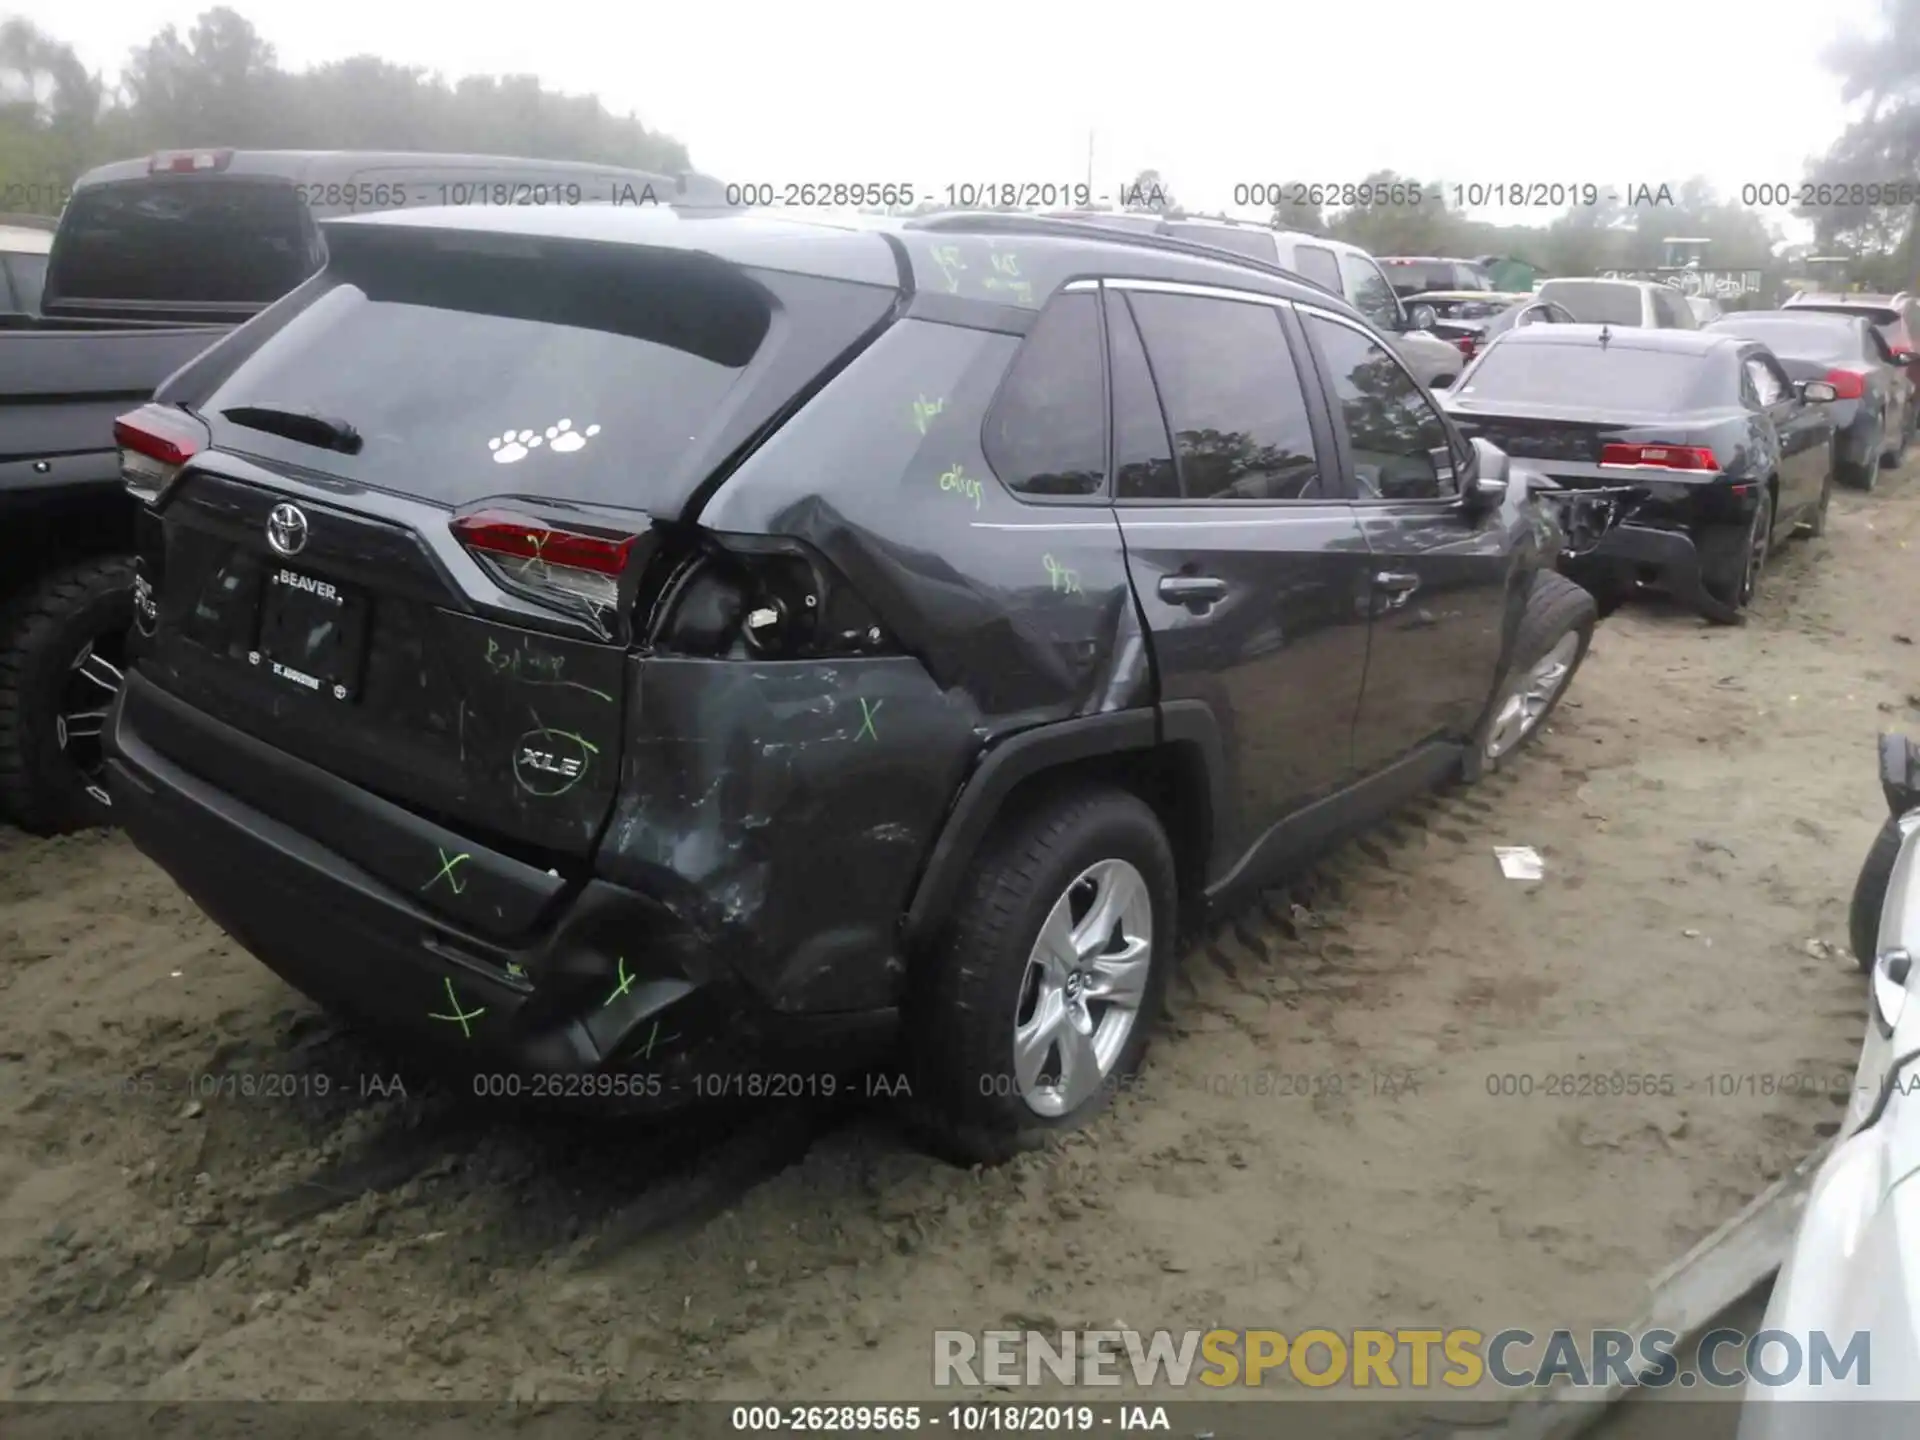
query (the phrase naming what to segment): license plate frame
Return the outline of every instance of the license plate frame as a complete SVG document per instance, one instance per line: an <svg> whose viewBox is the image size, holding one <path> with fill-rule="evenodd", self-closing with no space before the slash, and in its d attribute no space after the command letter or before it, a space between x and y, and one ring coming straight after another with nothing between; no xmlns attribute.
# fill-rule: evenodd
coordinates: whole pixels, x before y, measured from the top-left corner
<svg viewBox="0 0 1920 1440"><path fill-rule="evenodd" d="M273 567L263 579L257 640L248 657L263 673L294 690L337 703L354 703L359 697L363 677L370 605L368 599L330 580L282 567Z"/></svg>

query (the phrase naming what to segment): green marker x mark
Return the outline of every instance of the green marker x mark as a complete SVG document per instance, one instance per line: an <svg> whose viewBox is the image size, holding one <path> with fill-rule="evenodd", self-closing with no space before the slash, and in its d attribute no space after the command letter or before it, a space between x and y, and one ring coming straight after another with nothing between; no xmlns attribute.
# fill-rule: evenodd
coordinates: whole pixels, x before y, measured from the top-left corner
<svg viewBox="0 0 1920 1440"><path fill-rule="evenodd" d="M624 957L617 960L618 980L618 985L603 1004L603 1008L630 991L634 978L626 974L624 966Z"/></svg>
<svg viewBox="0 0 1920 1440"><path fill-rule="evenodd" d="M863 726L854 738L856 742L869 734L877 741L877 732L874 727L874 716L885 701L870 702L862 696L860 700L863 712Z"/></svg>
<svg viewBox="0 0 1920 1440"><path fill-rule="evenodd" d="M662 1040L658 1033L660 1026L656 1019L652 1025L651 1030L643 1051L641 1053L641 1058L648 1060L652 1059L656 1043L665 1044L679 1038L677 1034L671 1035Z"/></svg>
<svg viewBox="0 0 1920 1440"><path fill-rule="evenodd" d="M480 1007L470 1011L463 1011L452 986L450 977L442 977L454 1014L442 1014L430 1011L429 1018L460 1024L465 1037L471 1038L472 1031L468 1022L478 1018L486 1013L485 1007Z"/></svg>
<svg viewBox="0 0 1920 1440"><path fill-rule="evenodd" d="M437 847L441 863L440 870L421 888L423 892L430 889L437 883L444 878L456 895L464 893L467 884L454 873L459 864L470 860L470 855L466 853L449 856L445 850Z"/></svg>

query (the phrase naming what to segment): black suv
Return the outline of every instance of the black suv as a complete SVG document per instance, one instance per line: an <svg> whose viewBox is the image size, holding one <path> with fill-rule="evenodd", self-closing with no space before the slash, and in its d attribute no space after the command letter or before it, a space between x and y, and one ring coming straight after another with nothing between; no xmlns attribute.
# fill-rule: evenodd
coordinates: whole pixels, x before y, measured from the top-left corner
<svg viewBox="0 0 1920 1440"><path fill-rule="evenodd" d="M1492 445L1468 443L1356 313L1326 292L1207 247L1059 221L967 215L864 224L585 207L412 212L332 222L326 270L186 368L119 428L157 602L109 726L111 795L126 829L235 939L320 1001L472 1071L477 1092L667 1104L719 1093L767 1093L899 1054L917 1105L959 1153L988 1158L1085 1119L1137 1067L1175 957L1177 921L1262 883L1425 786L1499 762L1539 727L1584 657L1595 615L1590 596L1554 571L1563 529Z"/></svg>

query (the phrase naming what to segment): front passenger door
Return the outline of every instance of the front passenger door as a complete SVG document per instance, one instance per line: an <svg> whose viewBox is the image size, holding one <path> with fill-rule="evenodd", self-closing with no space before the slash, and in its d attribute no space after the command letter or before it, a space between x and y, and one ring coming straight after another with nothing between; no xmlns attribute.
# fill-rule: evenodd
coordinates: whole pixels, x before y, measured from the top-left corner
<svg viewBox="0 0 1920 1440"><path fill-rule="evenodd" d="M1369 657L1355 736L1355 764L1362 775L1381 770L1429 741L1468 739L1492 693L1502 657L1508 572L1513 550L1497 507L1470 519L1460 503L1459 475L1466 459L1453 431L1404 367L1376 338L1346 318L1302 306L1305 327L1318 357L1343 467L1355 480L1355 506L1372 558Z"/></svg>
<svg viewBox="0 0 1920 1440"><path fill-rule="evenodd" d="M1782 453L1779 468L1779 499L1774 518L1774 533L1790 533L1792 521L1817 503L1830 456L1825 443L1831 433L1830 421L1820 406L1800 400L1784 371L1772 356L1758 350L1749 352L1742 363L1760 405L1778 435Z"/></svg>

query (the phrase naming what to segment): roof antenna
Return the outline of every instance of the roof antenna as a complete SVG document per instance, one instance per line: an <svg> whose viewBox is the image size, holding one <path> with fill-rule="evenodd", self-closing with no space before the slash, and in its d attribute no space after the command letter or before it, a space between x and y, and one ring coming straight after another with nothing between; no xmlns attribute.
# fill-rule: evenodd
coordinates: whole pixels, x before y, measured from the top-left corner
<svg viewBox="0 0 1920 1440"><path fill-rule="evenodd" d="M1604 349L1609 343L1611 338L1610 329L1604 321L1598 337L1598 344Z"/></svg>

